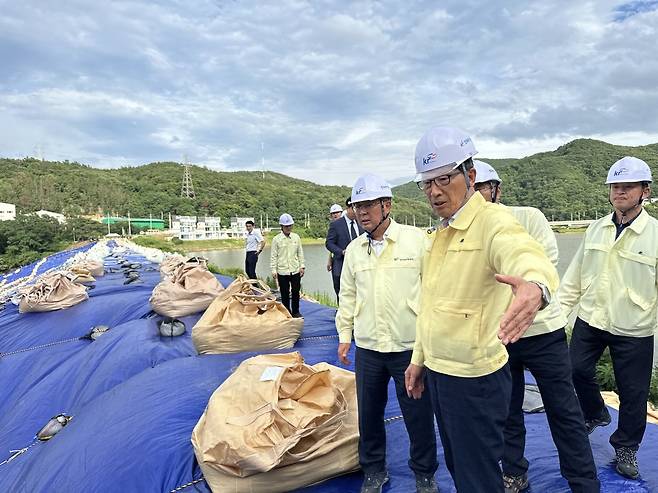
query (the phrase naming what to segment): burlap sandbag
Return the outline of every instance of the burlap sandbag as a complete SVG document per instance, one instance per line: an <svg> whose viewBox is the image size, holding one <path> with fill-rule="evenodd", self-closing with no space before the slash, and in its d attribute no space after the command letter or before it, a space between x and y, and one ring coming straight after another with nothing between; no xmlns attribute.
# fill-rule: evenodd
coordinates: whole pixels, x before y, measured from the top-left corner
<svg viewBox="0 0 658 493"><path fill-rule="evenodd" d="M77 283L77 284L94 282L96 280L88 269L79 265L73 265L69 270L71 274L70 278L71 278L72 282Z"/></svg>
<svg viewBox="0 0 658 493"><path fill-rule="evenodd" d="M50 311L67 308L88 299L88 295L85 286L74 283L67 277L65 273L60 272L49 275L40 280L26 290L23 294L19 304L19 313L34 312L41 312Z"/></svg>
<svg viewBox="0 0 658 493"><path fill-rule="evenodd" d="M174 318L193 314L205 310L220 293L224 288L210 271L204 265L194 262L190 263L186 262L178 266L171 277L165 277L153 290L150 301L153 310L160 315Z"/></svg>
<svg viewBox="0 0 658 493"><path fill-rule="evenodd" d="M285 492L319 482L358 469L358 417L354 373L322 362L312 366L304 364L299 352L285 354L256 356L243 362L233 374L214 392L205 411L193 431L192 440L196 456L208 484L214 493L268 493Z"/></svg>
<svg viewBox="0 0 658 493"><path fill-rule="evenodd" d="M168 256L161 262L160 267L160 272L162 277L164 278L173 276L174 272L178 269L179 266L185 263L185 258L178 254L173 254Z"/></svg>
<svg viewBox="0 0 658 493"><path fill-rule="evenodd" d="M71 267L71 270L78 269L84 269L88 271L91 276L95 277L99 277L104 275L104 267L102 262L94 260L85 260L78 262Z"/></svg>
<svg viewBox="0 0 658 493"><path fill-rule="evenodd" d="M258 280L249 280L239 275L211 304L193 328L192 339L198 354L219 354L254 350L283 349L292 348L299 337L303 327L303 318L293 318L284 306L278 302L267 285Z"/></svg>

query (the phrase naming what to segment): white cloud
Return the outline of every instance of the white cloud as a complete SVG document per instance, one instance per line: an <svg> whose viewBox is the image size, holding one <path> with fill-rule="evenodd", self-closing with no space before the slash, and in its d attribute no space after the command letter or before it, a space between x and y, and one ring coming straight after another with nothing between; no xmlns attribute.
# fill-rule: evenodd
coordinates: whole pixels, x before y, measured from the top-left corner
<svg viewBox="0 0 658 493"><path fill-rule="evenodd" d="M658 141L658 63L654 62L658 2L569 1L557 0L542 3L453 0L442 2L359 2L283 0L275 3L248 1L87 2L68 0L51 4L30 0L4 4L0 20L0 130L0 148L7 157L34 154L34 148L41 144L47 158L77 160L99 167L182 159L186 153L191 161L218 169L259 169L263 149L268 169L326 184L351 184L358 175L369 170L393 179L413 175L414 144L425 129L437 123L457 125L471 132L482 157L518 157L555 148L574 138L587 137L632 145Z"/></svg>

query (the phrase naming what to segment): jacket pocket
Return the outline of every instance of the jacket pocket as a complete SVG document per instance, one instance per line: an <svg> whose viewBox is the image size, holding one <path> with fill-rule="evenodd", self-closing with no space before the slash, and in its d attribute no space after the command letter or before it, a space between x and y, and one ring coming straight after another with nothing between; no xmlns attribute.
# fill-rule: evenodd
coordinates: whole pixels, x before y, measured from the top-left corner
<svg viewBox="0 0 658 493"><path fill-rule="evenodd" d="M445 301L438 301L434 307L432 325L429 331L430 353L433 358L470 364L481 358L484 353L484 348L480 348L480 335L482 320L482 305L478 303L464 303Z"/></svg>
<svg viewBox="0 0 658 493"><path fill-rule="evenodd" d="M619 267L622 273L624 283L629 290L629 298L631 290L637 299L654 300L656 296L656 257L624 250L619 250Z"/></svg>
<svg viewBox="0 0 658 493"><path fill-rule="evenodd" d="M647 299L642 296L636 292L631 288L627 288L628 296L632 303L636 305L644 311L646 311L652 308L655 302L655 297L651 299Z"/></svg>

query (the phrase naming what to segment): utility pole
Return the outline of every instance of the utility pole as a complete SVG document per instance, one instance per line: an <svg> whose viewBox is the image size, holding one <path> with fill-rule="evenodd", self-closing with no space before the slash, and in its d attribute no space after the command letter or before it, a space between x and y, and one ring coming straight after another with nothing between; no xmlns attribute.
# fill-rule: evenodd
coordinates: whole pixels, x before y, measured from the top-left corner
<svg viewBox="0 0 658 493"><path fill-rule="evenodd" d="M195 194L191 175L190 166L187 161L187 156L184 156L184 171L182 184L181 191L181 197L188 198L195 198Z"/></svg>
<svg viewBox="0 0 658 493"><path fill-rule="evenodd" d="M130 211L128 211L128 235L131 236L132 236L131 225L131 218Z"/></svg>
<svg viewBox="0 0 658 493"><path fill-rule="evenodd" d="M111 232L110 227L110 216L108 211L107 218L108 234L108 236Z"/></svg>

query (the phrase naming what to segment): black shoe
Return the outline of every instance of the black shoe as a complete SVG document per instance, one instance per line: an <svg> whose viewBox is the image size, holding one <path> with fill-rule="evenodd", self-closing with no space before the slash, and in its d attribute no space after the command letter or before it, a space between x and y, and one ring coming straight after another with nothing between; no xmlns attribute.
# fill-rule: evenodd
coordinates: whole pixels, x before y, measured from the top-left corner
<svg viewBox="0 0 658 493"><path fill-rule="evenodd" d="M606 407L604 407L604 410L601 416L598 418L587 420L586 418L585 423L586 429L588 434L591 434L597 427L601 426L601 427L609 425L611 421L611 417Z"/></svg>
<svg viewBox="0 0 658 493"><path fill-rule="evenodd" d="M361 487L360 493L381 493L383 485L389 480L387 471L382 471L374 473L364 473L364 480Z"/></svg>
<svg viewBox="0 0 658 493"><path fill-rule="evenodd" d="M639 477L639 472L638 463L635 450L625 447L621 447L615 450L616 454L616 471L623 476L634 480Z"/></svg>
<svg viewBox="0 0 658 493"><path fill-rule="evenodd" d="M416 493L438 493L439 490L434 477L432 476L427 476L416 474Z"/></svg>
<svg viewBox="0 0 658 493"><path fill-rule="evenodd" d="M302 318L304 317L300 314L302 313L297 312L291 315L293 316L291 317L296 318Z"/></svg>
<svg viewBox="0 0 658 493"><path fill-rule="evenodd" d="M529 487L529 483L527 473L520 476L513 476L503 475L504 488L505 493L519 493L525 490Z"/></svg>

